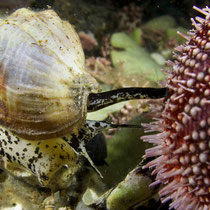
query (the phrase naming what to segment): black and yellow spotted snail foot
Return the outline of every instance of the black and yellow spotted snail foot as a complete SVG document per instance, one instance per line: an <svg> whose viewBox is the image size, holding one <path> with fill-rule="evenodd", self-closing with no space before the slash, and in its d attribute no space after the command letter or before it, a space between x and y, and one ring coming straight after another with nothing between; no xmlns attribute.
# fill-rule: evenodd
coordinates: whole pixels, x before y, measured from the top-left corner
<svg viewBox="0 0 210 210"><path fill-rule="evenodd" d="M81 144L89 140L104 128L118 126L104 122L86 121L86 116L87 112L91 112L121 101L133 99L160 98L165 96L168 90L165 88L128 88L98 93L98 83L85 70L84 64L85 60L83 52L78 35L69 23L61 20L57 14L52 10L37 12L22 8L16 11L8 17L0 21L0 154L8 170L19 167L36 176L42 186L47 186L53 176L62 166L66 165L70 168L73 175L77 167L77 155L74 149L70 146L75 140Z"/></svg>

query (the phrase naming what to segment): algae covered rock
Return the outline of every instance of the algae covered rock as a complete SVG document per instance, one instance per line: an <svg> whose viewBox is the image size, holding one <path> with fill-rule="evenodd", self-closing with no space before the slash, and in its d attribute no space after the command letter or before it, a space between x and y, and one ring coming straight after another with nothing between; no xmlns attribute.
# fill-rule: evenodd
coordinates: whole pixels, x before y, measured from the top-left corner
<svg viewBox="0 0 210 210"><path fill-rule="evenodd" d="M117 209L126 210L137 205L138 206L142 204L144 204L152 197L154 193L153 189L148 186L152 182L150 178L138 172L137 169L135 169L129 173L123 181L118 184L116 188L112 191L107 199L106 205L108 210L119 210Z"/></svg>
<svg viewBox="0 0 210 210"><path fill-rule="evenodd" d="M127 75L132 75L136 76L139 81L140 84L143 85L147 84L151 86L151 83L156 83L156 82L164 79L164 75L161 71L160 68L161 69L160 65L155 62L151 57L149 53L142 47L141 47L128 35L124 33L116 33L112 35L111 39L111 43L114 48L115 46L115 49L111 51L111 56L112 62L115 68L120 68L122 69L124 74ZM150 84L147 83L150 82Z"/></svg>
<svg viewBox="0 0 210 210"><path fill-rule="evenodd" d="M131 34L130 35L130 36L137 44L141 46L143 41L142 37L143 31L139 28L135 28Z"/></svg>
<svg viewBox="0 0 210 210"><path fill-rule="evenodd" d="M92 120L101 121L106 120L110 113L112 113L120 111L124 106L127 102L121 102L110 106L97 111L88 113L87 115L87 119Z"/></svg>
<svg viewBox="0 0 210 210"><path fill-rule="evenodd" d="M163 16L156 17L148 21L144 26L144 27L148 28L152 28L154 30L167 30L168 28L172 28L176 27L177 24L176 23L175 19L171 16L167 15L163 15Z"/></svg>

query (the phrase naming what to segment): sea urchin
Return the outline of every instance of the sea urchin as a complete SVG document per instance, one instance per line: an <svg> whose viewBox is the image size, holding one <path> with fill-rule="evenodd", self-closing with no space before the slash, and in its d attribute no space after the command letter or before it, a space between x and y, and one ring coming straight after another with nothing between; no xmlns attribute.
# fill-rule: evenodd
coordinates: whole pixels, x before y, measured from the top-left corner
<svg viewBox="0 0 210 210"><path fill-rule="evenodd" d="M172 69L168 77L168 86L170 94L165 100L162 113L160 113L159 120L154 123L145 125L148 129L155 131L162 131L158 134L150 135L142 137L144 141L157 144L157 146L147 150L145 157L149 157L158 156L158 157L143 167L154 168L153 174L156 174L156 181L152 185L163 183L163 188L158 192L163 202L172 200L170 207L180 210L192 210L190 209L205 210L210 209L210 117L210 61L209 57L210 53L210 8L199 9L195 7L193 8L205 15L205 19L197 17L196 20L192 19L194 29L189 32L189 36L181 35L187 38L187 43L176 48L175 58L175 62L167 62Z"/></svg>

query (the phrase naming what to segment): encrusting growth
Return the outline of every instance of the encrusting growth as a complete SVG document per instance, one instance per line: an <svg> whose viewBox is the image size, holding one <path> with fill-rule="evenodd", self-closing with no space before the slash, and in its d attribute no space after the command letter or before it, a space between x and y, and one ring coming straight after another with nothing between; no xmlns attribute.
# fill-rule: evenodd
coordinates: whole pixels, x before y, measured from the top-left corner
<svg viewBox="0 0 210 210"><path fill-rule="evenodd" d="M175 62L167 62L172 69L168 76L168 80L169 96L165 98L165 102L162 113L159 113L159 120L150 124L144 125L148 129L152 131L160 131L159 134L144 136L142 140L158 145L154 147L146 150L145 158L159 156L143 167L148 168L153 168L153 174L156 174L156 180L152 185L163 183L163 188L158 192L163 201L173 200L169 207L180 210L189 209L205 210L210 209L210 117L210 61L209 57L210 53L210 9L207 7L201 10L196 7L193 8L203 14L206 18L195 17L196 21L192 18L193 29L188 33L189 37L181 34L179 34L187 39L187 43L176 48L175 58Z"/></svg>

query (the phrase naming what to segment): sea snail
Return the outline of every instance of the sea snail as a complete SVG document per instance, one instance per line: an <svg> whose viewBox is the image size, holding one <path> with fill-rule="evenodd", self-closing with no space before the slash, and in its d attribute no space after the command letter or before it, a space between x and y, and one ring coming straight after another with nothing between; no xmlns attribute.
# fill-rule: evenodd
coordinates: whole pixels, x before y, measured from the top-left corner
<svg viewBox="0 0 210 210"><path fill-rule="evenodd" d="M53 10L49 10L38 12L34 12L28 9L23 8L16 11L5 19L0 21L0 154L4 161L7 168L19 166L24 168L37 176L42 185L46 186L50 178L61 166L66 164L74 168L77 156L70 145L73 141L90 140L101 128L109 126L107 123L103 122L86 121L86 115L87 111L93 111L117 102L130 99L159 98L166 96L168 90L165 88L129 88L116 90L102 93L98 93L98 86L96 81L85 71L84 62L84 54L77 34L71 25L67 22L61 20Z"/></svg>

